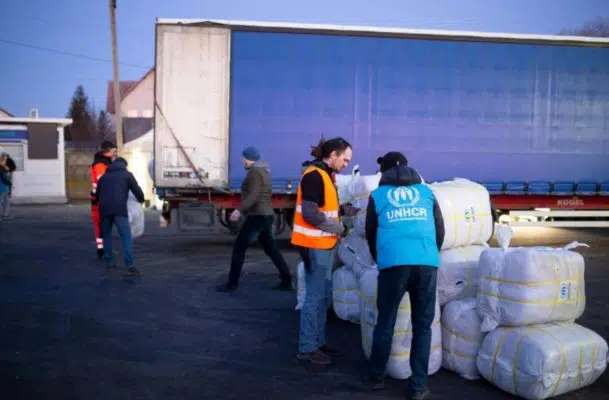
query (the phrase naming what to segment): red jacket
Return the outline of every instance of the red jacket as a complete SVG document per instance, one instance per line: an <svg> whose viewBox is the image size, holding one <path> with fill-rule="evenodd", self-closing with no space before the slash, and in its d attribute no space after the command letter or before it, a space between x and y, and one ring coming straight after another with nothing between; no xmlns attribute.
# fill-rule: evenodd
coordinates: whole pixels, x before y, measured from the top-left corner
<svg viewBox="0 0 609 400"><path fill-rule="evenodd" d="M94 157L94 159L90 169L92 189L90 193L90 200L94 200L98 182L101 176L105 173L108 166L113 160L102 152L97 152Z"/></svg>

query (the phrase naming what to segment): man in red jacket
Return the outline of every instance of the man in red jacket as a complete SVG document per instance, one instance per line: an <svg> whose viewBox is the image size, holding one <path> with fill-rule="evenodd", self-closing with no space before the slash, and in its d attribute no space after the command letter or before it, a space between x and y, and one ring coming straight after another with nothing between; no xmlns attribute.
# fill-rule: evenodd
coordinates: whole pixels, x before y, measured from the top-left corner
<svg viewBox="0 0 609 400"><path fill-rule="evenodd" d="M101 260L103 256L103 242L100 225L100 220L99 207L94 201L98 182L101 176L105 173L108 166L116 156L116 146L112 143L108 141L104 141L101 145L101 149L96 153L90 170L91 176L92 189L90 195L92 215L92 219L94 227L94 232L96 241L97 253L98 258Z"/></svg>

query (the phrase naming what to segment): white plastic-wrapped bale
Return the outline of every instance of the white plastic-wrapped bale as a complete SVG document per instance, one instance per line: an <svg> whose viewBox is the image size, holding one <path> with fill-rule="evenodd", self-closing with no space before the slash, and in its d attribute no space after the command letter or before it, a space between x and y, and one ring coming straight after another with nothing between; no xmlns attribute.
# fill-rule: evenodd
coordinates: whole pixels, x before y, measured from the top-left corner
<svg viewBox="0 0 609 400"><path fill-rule="evenodd" d="M387 366L387 374L396 379L406 379L411 376L410 359L410 354L412 338L412 333L410 299L407 292L400 301L392 342L391 351ZM371 356L374 328L376 324L377 312L376 303L378 270L371 269L364 272L360 281L360 325L363 350L368 360ZM431 376L440 370L442 363L442 339L440 307L436 297L435 317L432 326L432 337L428 372Z"/></svg>
<svg viewBox="0 0 609 400"><path fill-rule="evenodd" d="M600 336L591 330L577 324L564 322L534 325L514 328L501 327L491 332L485 337L477 357L477 366L480 373L484 378L503 390L526 399L544 399L560 395L592 384L602 375L607 366L607 342Z"/></svg>
<svg viewBox="0 0 609 400"><path fill-rule="evenodd" d="M480 286L477 298L477 305L479 314L483 320L481 330L489 331L499 326L517 326L558 321L574 321L583 314L586 304L584 277L585 263L582 255L568 249L572 247L568 246L564 248L531 247L527 248L491 248L483 250L479 262Z"/></svg>
<svg viewBox="0 0 609 400"><path fill-rule="evenodd" d="M374 175L356 175L351 177L351 179L346 179L342 178L339 182L337 178L337 189L339 193L339 200L341 204L347 203L348 202L352 204L356 207L361 208L361 207L355 203L362 198L366 205L369 193L378 187L381 175L382 174L376 174Z"/></svg>
<svg viewBox="0 0 609 400"><path fill-rule="evenodd" d="M297 310L301 310L305 300L306 292L306 278L305 280L306 273L304 265L304 262L300 261L297 266L297 304L295 308ZM332 295L331 290L328 290L328 308L332 308ZM331 283L331 274L329 280Z"/></svg>
<svg viewBox="0 0 609 400"><path fill-rule="evenodd" d="M348 196L347 190L349 182L357 176L353 174L346 175L348 174L336 174L335 179L335 183L340 203L346 202L345 200Z"/></svg>
<svg viewBox="0 0 609 400"><path fill-rule="evenodd" d="M346 266L350 268L354 265L357 258L360 258L364 263L373 264L372 260L366 239L352 232L341 240L337 250L337 254L341 262Z"/></svg>
<svg viewBox="0 0 609 400"><path fill-rule="evenodd" d="M444 250L440 252L441 265L438 271L438 293L440 305L442 306L451 301L464 298L475 297L479 287L479 259L482 251L488 246L476 245L461 247Z"/></svg>
<svg viewBox="0 0 609 400"><path fill-rule="evenodd" d="M477 244L484 245L492 238L494 225L489 192L484 186L466 179L458 178L453 180L429 184L437 200L443 216L445 228L445 237L443 242L442 249L447 249Z"/></svg>
<svg viewBox="0 0 609 400"><path fill-rule="evenodd" d="M354 273L350 270L344 267L340 267L333 272L332 283L332 300L333 308L336 314L340 319L358 324L360 323L360 314L359 285Z"/></svg>
<svg viewBox="0 0 609 400"><path fill-rule="evenodd" d="M376 175L356 176L348 183L345 191L346 195L344 202L349 202L354 207L360 209L359 213L353 217L353 231L364 238L365 234L365 226L366 214L370 193L378 187L381 175L377 173Z"/></svg>
<svg viewBox="0 0 609 400"><path fill-rule="evenodd" d="M476 364L476 359L477 355L486 333L480 331L481 320L477 313L476 306L476 297L452 301L445 305L442 311L441 323L442 327L442 349L443 353L442 366L447 369L455 372L466 379L474 380L480 378Z"/></svg>
<svg viewBox="0 0 609 400"><path fill-rule="evenodd" d="M338 256L341 261L344 265L355 273L355 277L359 280L364 271L369 268L376 268L374 261L372 259L366 239L353 232L345 238L341 240L337 250Z"/></svg>

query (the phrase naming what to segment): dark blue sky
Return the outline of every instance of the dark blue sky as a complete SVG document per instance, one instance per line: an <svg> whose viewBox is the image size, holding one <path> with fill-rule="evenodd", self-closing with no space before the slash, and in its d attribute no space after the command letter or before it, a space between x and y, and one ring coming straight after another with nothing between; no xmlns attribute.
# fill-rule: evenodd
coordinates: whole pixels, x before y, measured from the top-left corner
<svg viewBox="0 0 609 400"><path fill-rule="evenodd" d="M470 30L521 33L554 34L564 28L576 27L591 19L609 16L609 1L605 0L439 0L432 1L412 0L223 0L117 0L119 55L121 79L139 79L153 64L154 40L154 22L156 18L206 18L348 24L458 30ZM101 0L3 0L0 19L0 107L16 115L25 116L29 108L38 107L43 117L60 117L66 114L73 91L81 83L98 110L104 108L106 99L106 82L112 78L108 1ZM92 58L75 57L64 53L71 53ZM39 48L53 49L59 52L43 50Z"/></svg>

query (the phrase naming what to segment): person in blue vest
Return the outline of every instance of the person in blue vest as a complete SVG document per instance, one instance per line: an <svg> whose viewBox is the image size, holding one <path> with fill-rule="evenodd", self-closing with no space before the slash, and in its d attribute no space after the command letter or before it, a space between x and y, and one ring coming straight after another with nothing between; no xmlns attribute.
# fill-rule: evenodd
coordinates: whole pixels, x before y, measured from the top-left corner
<svg viewBox="0 0 609 400"><path fill-rule="evenodd" d="M417 171L409 167L405 156L398 152L389 152L376 161L380 164L381 177L378 188L371 193L368 204L365 228L366 236L371 255L378 267L377 321L374 330L371 357L371 375L365 386L367 390L380 390L384 388L385 371L390 354L399 303L406 292L410 295L413 336L410 356L411 376L409 380L410 397L415 400L425 399L429 394L427 386L428 367L432 334L431 327L435 314L437 269L440 263L439 252L444 239L444 224L440 208L431 189L423 183Z"/></svg>

